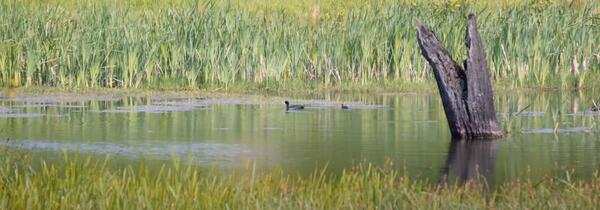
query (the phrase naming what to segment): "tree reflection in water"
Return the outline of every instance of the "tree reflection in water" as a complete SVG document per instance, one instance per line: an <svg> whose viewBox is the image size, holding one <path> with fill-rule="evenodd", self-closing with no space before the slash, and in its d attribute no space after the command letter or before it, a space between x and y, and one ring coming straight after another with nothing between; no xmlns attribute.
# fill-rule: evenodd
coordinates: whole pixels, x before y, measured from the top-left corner
<svg viewBox="0 0 600 210"><path fill-rule="evenodd" d="M461 185L466 183L483 184L486 189L489 190L493 181L493 177L495 166L495 160L500 140L452 140L449 147L448 156L445 166L443 169L442 184L452 184L456 183Z"/></svg>

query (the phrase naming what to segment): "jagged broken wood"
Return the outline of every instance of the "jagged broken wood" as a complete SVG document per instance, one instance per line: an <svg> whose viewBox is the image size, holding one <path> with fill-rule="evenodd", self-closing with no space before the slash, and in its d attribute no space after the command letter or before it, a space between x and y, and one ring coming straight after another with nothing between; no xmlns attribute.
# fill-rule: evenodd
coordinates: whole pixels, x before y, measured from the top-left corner
<svg viewBox="0 0 600 210"><path fill-rule="evenodd" d="M466 38L466 46L468 49L468 59L464 61L464 69L456 62L452 58L448 52L440 43L433 31L417 21L418 41L423 55L432 67L439 90L451 132L453 138L497 138L502 136L503 132L497 122L495 109L493 99L493 92L489 76L485 51L478 31L475 15L470 14L468 18L468 24Z"/></svg>

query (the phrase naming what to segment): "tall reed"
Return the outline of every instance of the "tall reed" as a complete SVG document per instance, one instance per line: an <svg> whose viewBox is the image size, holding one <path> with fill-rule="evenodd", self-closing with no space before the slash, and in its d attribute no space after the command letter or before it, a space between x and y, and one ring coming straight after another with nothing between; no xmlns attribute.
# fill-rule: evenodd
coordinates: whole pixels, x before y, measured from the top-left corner
<svg viewBox="0 0 600 210"><path fill-rule="evenodd" d="M466 13L478 13L481 34L487 48L492 77L497 81L512 87L583 87L592 85L599 80L600 30L600 4L596 1L551 2L538 0L508 3L487 4L468 1L350 1L326 0L316 4L303 1L288 5L278 1L266 1L274 4L258 3L254 5L243 1L223 2L180 0L169 3L145 0L137 0L126 3L111 0L77 1L33 1L0 1L0 83L4 86L21 86L193 88L247 86L260 88L303 87L327 87L350 84L357 86L372 84L384 86L402 83L427 83L432 79L429 67L421 55L415 39L414 20L419 19L433 28L455 57L465 58L464 33Z"/></svg>

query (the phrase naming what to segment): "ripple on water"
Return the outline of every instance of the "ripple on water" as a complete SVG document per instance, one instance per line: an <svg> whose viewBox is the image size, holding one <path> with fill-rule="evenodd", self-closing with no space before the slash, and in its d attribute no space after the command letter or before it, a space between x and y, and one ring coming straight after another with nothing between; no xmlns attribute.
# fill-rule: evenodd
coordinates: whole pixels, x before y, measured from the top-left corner
<svg viewBox="0 0 600 210"><path fill-rule="evenodd" d="M251 150L238 144L201 143L163 143L141 144L130 145L126 144L104 143L80 143L58 142L46 141L24 140L0 141L0 145L23 150L32 150L56 152L76 152L94 154L111 154L125 157L130 159L145 158L149 158L159 160L169 160L175 155L179 157L190 157L195 162L202 164L222 161L227 162L232 162L240 156L251 154Z"/></svg>
<svg viewBox="0 0 600 210"><path fill-rule="evenodd" d="M310 101L307 103L300 103L298 104L303 104L308 109L341 109L341 104L344 104L349 108L345 110L364 109L382 109L386 107L384 105L370 104L366 104L359 102L340 102L324 101L320 101L314 100L316 101Z"/></svg>
<svg viewBox="0 0 600 210"><path fill-rule="evenodd" d="M164 96L149 96L148 98L152 100L159 101L179 101L184 100L182 101L189 100L204 100L208 98L205 96L170 96L166 95Z"/></svg>
<svg viewBox="0 0 600 210"><path fill-rule="evenodd" d="M576 127L572 128L560 128L556 129L556 133L591 133L592 131L592 129L587 127ZM555 133L555 130L552 128L542 128L540 129L536 129L526 130L525 133L534 134L551 134Z"/></svg>
<svg viewBox="0 0 600 210"><path fill-rule="evenodd" d="M545 112L528 111L526 112L514 112L510 113L511 118L512 116L523 117L541 117L545 116ZM502 117L508 117L509 115L509 113L503 112L505 113L497 113L497 116Z"/></svg>
<svg viewBox="0 0 600 210"><path fill-rule="evenodd" d="M532 111L528 111L526 112L517 112L511 113L515 116L526 116L533 117L544 116L545 114L545 112L538 112Z"/></svg>
<svg viewBox="0 0 600 210"><path fill-rule="evenodd" d="M600 111L586 111L584 112L580 112L568 114L570 116L600 116Z"/></svg>
<svg viewBox="0 0 600 210"><path fill-rule="evenodd" d="M14 111L14 109L9 107L1 106L0 107L0 113L9 113Z"/></svg>
<svg viewBox="0 0 600 210"><path fill-rule="evenodd" d="M0 118L28 118L45 117L47 116L52 117L61 117L61 115L50 115L35 113L10 113L8 114L0 114Z"/></svg>
<svg viewBox="0 0 600 210"><path fill-rule="evenodd" d="M416 124L430 124L439 123L439 121L435 120L415 120L417 121L412 121Z"/></svg>
<svg viewBox="0 0 600 210"><path fill-rule="evenodd" d="M266 127L264 128L263 129L263 130L272 131L284 130L282 128L276 127Z"/></svg>

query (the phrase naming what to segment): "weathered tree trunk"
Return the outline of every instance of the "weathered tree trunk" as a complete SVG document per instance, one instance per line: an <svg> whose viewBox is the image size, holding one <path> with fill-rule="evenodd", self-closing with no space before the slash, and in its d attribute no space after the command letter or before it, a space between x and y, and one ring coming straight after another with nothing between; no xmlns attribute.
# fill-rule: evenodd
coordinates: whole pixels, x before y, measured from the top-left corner
<svg viewBox="0 0 600 210"><path fill-rule="evenodd" d="M502 129L498 126L493 99L493 92L489 76L485 51L478 32L477 28L475 15L471 14L469 16L466 38L466 45L468 49L468 59L464 61L464 69L456 62L452 58L446 49L442 46L434 33L425 26L417 22L418 42L423 55L432 67L442 100L449 125L453 138L494 138L501 137L503 133Z"/></svg>

